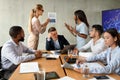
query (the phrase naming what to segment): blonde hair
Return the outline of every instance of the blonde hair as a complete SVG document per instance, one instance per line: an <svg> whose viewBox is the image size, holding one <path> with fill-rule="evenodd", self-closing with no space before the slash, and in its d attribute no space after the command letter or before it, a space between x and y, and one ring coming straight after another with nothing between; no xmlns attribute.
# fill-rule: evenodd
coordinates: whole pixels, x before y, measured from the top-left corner
<svg viewBox="0 0 120 80"><path fill-rule="evenodd" d="M28 23L28 30L30 34L32 31L32 19L35 15L37 10L40 10L44 7L40 4L36 4L35 8L31 10Z"/></svg>

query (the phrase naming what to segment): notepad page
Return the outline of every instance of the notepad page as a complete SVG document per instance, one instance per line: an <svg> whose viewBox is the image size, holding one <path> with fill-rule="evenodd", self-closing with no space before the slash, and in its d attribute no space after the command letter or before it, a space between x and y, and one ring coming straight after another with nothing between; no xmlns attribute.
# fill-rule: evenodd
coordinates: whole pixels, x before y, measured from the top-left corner
<svg viewBox="0 0 120 80"><path fill-rule="evenodd" d="M38 62L29 62L25 63L21 63L20 66L20 73L28 73L35 72L39 72Z"/></svg>
<svg viewBox="0 0 120 80"><path fill-rule="evenodd" d="M88 57L95 56L93 55L96 55L91 52L79 52L79 56Z"/></svg>

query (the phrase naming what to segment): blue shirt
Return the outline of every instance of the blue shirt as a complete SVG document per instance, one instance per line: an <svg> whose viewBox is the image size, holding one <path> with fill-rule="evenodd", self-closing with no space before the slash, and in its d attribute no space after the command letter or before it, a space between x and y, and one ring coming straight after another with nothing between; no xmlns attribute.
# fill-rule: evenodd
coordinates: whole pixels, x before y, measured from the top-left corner
<svg viewBox="0 0 120 80"><path fill-rule="evenodd" d="M60 50L60 45L57 39L56 41L54 41L55 50Z"/></svg>
<svg viewBox="0 0 120 80"><path fill-rule="evenodd" d="M82 22L78 25L76 25L76 31L82 34L88 35L88 29L85 23ZM77 44L76 48L78 48L78 49L85 45L86 43L86 39L78 36L79 35L76 36L77 40Z"/></svg>
<svg viewBox="0 0 120 80"><path fill-rule="evenodd" d="M96 55L97 56L89 57L88 56L87 61L92 61L101 60L105 60L106 58L107 65L102 67L97 68L99 67L90 68L90 71L88 72L93 73L107 73L105 74L114 73L119 73L120 71L120 47L118 46L112 50L113 49L109 48L105 51L101 53Z"/></svg>
<svg viewBox="0 0 120 80"><path fill-rule="evenodd" d="M15 66L21 63L22 62L34 59L35 57L35 55L34 54L23 56L22 57L22 53L35 53L35 50L31 50L25 46L20 42L19 41L19 45L17 45L12 39L8 41L3 45L1 53L2 67L4 69L10 69L10 68Z"/></svg>

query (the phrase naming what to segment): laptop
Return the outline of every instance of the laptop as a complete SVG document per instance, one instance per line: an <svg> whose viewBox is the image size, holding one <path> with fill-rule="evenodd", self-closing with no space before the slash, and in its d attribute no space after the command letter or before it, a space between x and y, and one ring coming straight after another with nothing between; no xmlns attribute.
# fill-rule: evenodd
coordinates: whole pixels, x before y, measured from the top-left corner
<svg viewBox="0 0 120 80"><path fill-rule="evenodd" d="M72 44L74 45L67 45L61 50L61 54L67 54L68 50L73 50L76 46L76 44Z"/></svg>

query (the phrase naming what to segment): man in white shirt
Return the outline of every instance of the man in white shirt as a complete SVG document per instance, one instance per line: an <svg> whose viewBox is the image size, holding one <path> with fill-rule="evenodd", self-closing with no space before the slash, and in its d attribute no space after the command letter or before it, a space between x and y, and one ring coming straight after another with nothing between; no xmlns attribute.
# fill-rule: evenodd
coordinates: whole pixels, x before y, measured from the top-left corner
<svg viewBox="0 0 120 80"><path fill-rule="evenodd" d="M42 57L40 56L42 55L40 50L33 50L28 48L21 43L21 41L24 41L24 32L22 28L23 27L18 26L14 26L12 27L11 27L9 31L9 35L11 36L11 39L4 44L2 48L1 54L2 68L7 71L6 74L10 72L13 72L17 67L20 63L34 59ZM30 55L23 56L22 53L30 53Z"/></svg>
<svg viewBox="0 0 120 80"><path fill-rule="evenodd" d="M104 40L105 39L101 38L101 36L103 32L103 27L100 25L96 24L94 25L93 25L91 30L90 33L90 37L92 38L86 45L79 49L74 49L74 51L75 53L79 51L84 51L88 49L89 47L91 50L92 54L94 54L94 55L99 53L105 50L106 48L105 43L104 45Z"/></svg>

